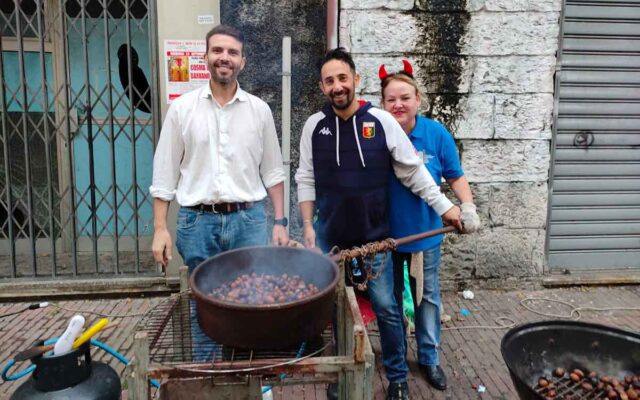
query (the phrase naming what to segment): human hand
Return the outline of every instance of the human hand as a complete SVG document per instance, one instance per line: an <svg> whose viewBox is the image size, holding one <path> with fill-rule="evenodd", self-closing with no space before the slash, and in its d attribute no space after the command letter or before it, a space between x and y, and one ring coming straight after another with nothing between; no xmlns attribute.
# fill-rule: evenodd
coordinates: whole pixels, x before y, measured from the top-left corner
<svg viewBox="0 0 640 400"><path fill-rule="evenodd" d="M155 261L162 264L165 271L170 260L172 260L172 241L171 236L167 228L161 228L159 229L155 229L152 244L152 251Z"/></svg>
<svg viewBox="0 0 640 400"><path fill-rule="evenodd" d="M464 233L471 233L476 232L480 229L481 225L479 217L477 213L475 204L471 203L462 203L460 207L462 211L461 212L460 217L463 227Z"/></svg>
<svg viewBox="0 0 640 400"><path fill-rule="evenodd" d="M272 234L272 243L277 246L284 246L288 244L289 240L288 232L284 226L278 224L274 224Z"/></svg>
<svg viewBox="0 0 640 400"><path fill-rule="evenodd" d="M312 224L310 223L304 223L303 228L304 246L309 249L314 249L316 246L315 241L316 243L316 234Z"/></svg>
<svg viewBox="0 0 640 400"><path fill-rule="evenodd" d="M458 231L463 231L463 227L460 218L460 208L455 205L442 215L442 219L444 223L448 225L452 225L458 229Z"/></svg>

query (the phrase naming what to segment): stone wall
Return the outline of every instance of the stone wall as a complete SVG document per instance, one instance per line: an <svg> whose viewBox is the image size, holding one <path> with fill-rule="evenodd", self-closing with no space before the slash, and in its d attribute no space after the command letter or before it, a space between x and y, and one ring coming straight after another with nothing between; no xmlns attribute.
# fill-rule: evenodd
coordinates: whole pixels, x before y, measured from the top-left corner
<svg viewBox="0 0 640 400"><path fill-rule="evenodd" d="M298 166L300 136L304 123L309 116L319 110L323 104L322 94L318 88L317 62L321 59L325 51L326 0L298 0L294 1L272 0L234 0L220 2L222 22L240 28L245 35L245 41L247 64L239 79L241 85L244 89L266 101L272 109L279 137L281 133L282 72L282 38L289 35L292 39L292 66L291 157L291 222L290 226L292 239L301 240L302 233L301 222L298 213L296 189L293 176Z"/></svg>
<svg viewBox="0 0 640 400"><path fill-rule="evenodd" d="M449 236L444 243L442 277L444 281L521 280L538 276L543 272L549 176L551 127L553 106L553 81L558 41L561 0L414 0L370 1L342 0L340 15L340 44L352 52L358 69L363 77L360 96L379 103L378 67L384 62L388 71L400 70L402 57L409 59L428 101L423 113L445 124L456 138L466 175L471 184L484 228L481 233L467 236Z"/></svg>

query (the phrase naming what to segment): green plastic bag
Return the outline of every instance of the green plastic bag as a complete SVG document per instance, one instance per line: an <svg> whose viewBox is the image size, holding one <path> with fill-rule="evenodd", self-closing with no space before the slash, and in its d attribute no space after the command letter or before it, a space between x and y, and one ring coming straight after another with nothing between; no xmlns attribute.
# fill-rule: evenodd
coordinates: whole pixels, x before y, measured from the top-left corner
<svg viewBox="0 0 640 400"><path fill-rule="evenodd" d="M403 267L404 269L404 281L403 304L404 314L406 319L409 323L410 330L413 330L415 325L415 313L413 300L411 292L410 284L409 279L409 268L406 260Z"/></svg>

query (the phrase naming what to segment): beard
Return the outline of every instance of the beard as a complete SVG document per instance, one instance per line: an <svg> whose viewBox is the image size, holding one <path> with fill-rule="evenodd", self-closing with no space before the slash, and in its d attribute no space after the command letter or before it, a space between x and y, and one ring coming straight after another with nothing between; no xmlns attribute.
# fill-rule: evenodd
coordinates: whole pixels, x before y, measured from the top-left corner
<svg viewBox="0 0 640 400"><path fill-rule="evenodd" d="M221 85L226 85L235 82L240 72L240 71L236 66L231 63L227 62L222 62L218 61L208 68L211 75L212 80ZM228 75L221 75L217 73L217 68L221 67L221 65L231 70L231 73Z"/></svg>
<svg viewBox="0 0 640 400"><path fill-rule="evenodd" d="M350 106L354 99L354 93L351 91L346 89L338 93L331 92L329 95L330 102L335 109L342 110L346 109ZM344 100L338 100L335 98L341 95L345 95Z"/></svg>

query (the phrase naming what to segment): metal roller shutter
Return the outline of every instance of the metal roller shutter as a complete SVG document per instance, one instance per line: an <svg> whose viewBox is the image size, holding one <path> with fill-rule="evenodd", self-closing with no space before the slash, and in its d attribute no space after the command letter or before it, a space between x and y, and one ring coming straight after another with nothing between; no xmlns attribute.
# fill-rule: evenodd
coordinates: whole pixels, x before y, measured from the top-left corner
<svg viewBox="0 0 640 400"><path fill-rule="evenodd" d="M566 0L562 25L563 31L560 54L561 67L557 79L557 107L554 125L555 133L548 236L548 259L551 270L640 269L640 0L613 1L609 0L589 1Z"/></svg>

